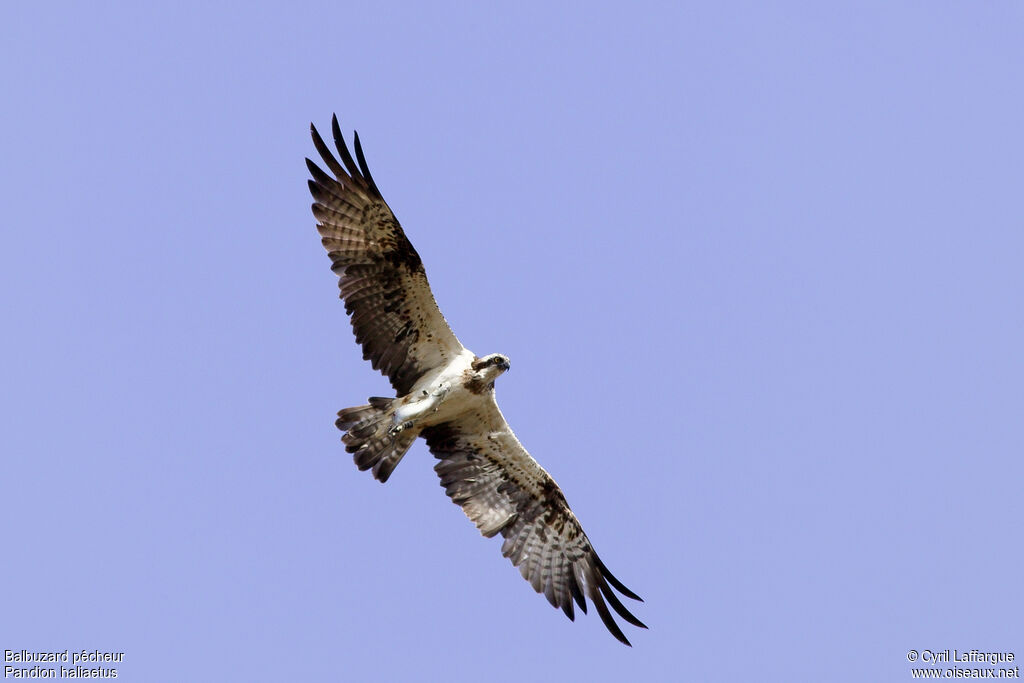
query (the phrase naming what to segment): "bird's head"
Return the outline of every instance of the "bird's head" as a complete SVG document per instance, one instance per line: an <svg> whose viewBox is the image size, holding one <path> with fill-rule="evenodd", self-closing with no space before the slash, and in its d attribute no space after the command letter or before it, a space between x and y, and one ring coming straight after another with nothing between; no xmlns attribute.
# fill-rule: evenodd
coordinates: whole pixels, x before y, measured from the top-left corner
<svg viewBox="0 0 1024 683"><path fill-rule="evenodd" d="M472 364L472 368L482 382L487 383L491 383L499 376L510 369L510 363L508 357L502 354L491 354L484 357L474 360Z"/></svg>

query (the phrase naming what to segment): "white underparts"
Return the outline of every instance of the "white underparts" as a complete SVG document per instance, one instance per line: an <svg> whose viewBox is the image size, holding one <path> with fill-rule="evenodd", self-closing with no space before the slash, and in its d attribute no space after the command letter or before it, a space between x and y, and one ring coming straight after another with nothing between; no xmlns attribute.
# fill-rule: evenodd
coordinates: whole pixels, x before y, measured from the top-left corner
<svg viewBox="0 0 1024 683"><path fill-rule="evenodd" d="M451 384L447 382L441 382L432 391L421 390L410 395L409 400L398 408L393 417L394 424L399 425L409 421L415 421L436 412L451 390Z"/></svg>
<svg viewBox="0 0 1024 683"><path fill-rule="evenodd" d="M393 419L395 427L410 422L421 428L449 419L470 407L472 396L465 386L465 379L474 357L471 351L466 350L437 372L423 377L414 387L395 412Z"/></svg>

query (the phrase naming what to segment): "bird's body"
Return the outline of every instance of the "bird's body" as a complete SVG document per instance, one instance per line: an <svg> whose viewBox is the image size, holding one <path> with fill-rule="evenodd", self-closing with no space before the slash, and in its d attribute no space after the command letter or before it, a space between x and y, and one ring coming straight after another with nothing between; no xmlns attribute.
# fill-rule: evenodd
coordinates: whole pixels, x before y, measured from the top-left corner
<svg viewBox="0 0 1024 683"><path fill-rule="evenodd" d="M484 398L482 389L488 384L486 376L473 368L474 362L482 360L466 349L447 364L436 369L419 380L408 395L402 398L401 405L396 411L394 421L397 427L410 421L422 428L439 424L481 407Z"/></svg>
<svg viewBox="0 0 1024 683"><path fill-rule="evenodd" d="M619 600L611 588L631 598L640 600L608 571L594 550L556 483L521 445L495 403L494 381L510 367L509 359L500 353L479 357L459 343L436 305L420 259L372 180L357 135L353 160L335 118L331 125L341 164L312 127L313 142L334 178L308 159L317 226L329 255L358 342L363 346L364 357L388 376L397 394L395 398L371 397L368 404L341 410L336 425L345 433L342 439L360 469L371 469L378 480L385 483L417 437L423 437L439 462L434 466L446 491L486 537L503 534L502 550L534 588L572 619L574 601L585 613L589 597L608 629L622 642L629 644L608 610L608 605L629 623L646 628Z"/></svg>

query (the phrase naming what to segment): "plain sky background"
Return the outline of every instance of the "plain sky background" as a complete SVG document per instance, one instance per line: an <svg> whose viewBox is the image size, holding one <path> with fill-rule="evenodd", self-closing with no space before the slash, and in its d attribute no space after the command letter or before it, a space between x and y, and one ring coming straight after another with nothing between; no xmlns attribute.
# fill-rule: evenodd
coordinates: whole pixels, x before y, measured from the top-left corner
<svg viewBox="0 0 1024 683"><path fill-rule="evenodd" d="M1018 2L884 2L842 3L5 3L0 11L2 290L0 649L125 651L121 681L677 681L910 681L909 649L1024 651L1022 555L1024 408L1024 10ZM499 381L498 400L520 439L557 480L610 570L647 600L633 610L651 630L625 628L635 647L618 645L593 612L571 623L544 601L444 495L421 441L384 486L354 468L333 425L335 412L389 388L360 358L313 224L303 158L314 154L308 123L326 129L335 110L345 130L359 129L373 175L422 256L441 309L469 349L509 354L514 370Z"/></svg>

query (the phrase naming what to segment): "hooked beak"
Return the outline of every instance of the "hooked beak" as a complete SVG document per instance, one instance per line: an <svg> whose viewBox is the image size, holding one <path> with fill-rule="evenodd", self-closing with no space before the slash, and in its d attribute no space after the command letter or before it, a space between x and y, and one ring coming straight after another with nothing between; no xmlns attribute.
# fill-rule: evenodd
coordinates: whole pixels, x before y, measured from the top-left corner
<svg viewBox="0 0 1024 683"><path fill-rule="evenodd" d="M507 360L503 360L498 363L498 366L504 371L509 371L510 369L510 364Z"/></svg>

